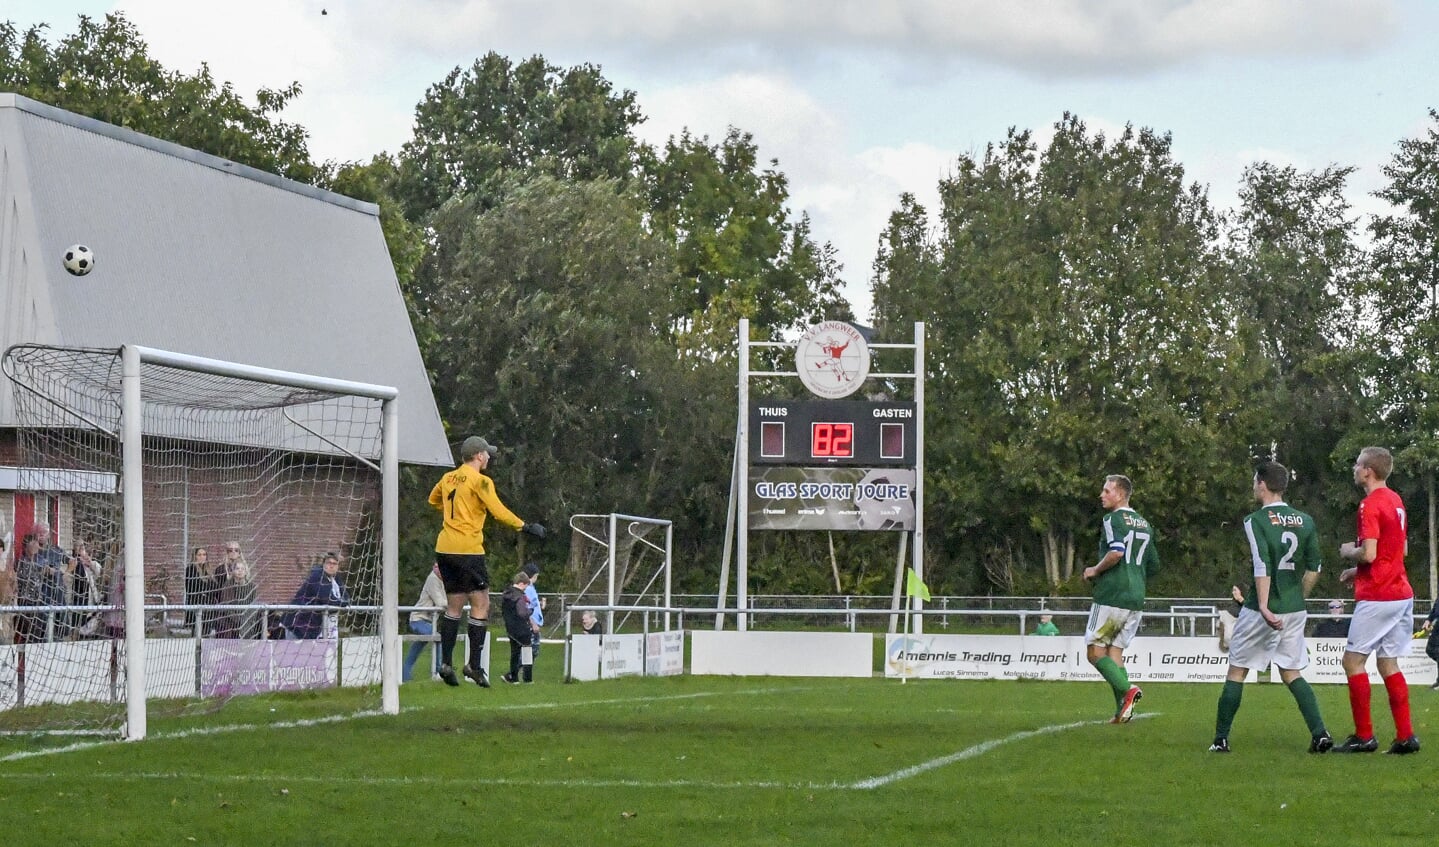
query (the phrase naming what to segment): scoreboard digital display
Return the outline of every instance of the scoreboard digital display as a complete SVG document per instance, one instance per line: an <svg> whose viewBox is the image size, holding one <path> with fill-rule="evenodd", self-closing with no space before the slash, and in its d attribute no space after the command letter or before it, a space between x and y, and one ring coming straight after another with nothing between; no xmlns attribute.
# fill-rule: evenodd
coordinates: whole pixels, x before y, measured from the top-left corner
<svg viewBox="0 0 1439 847"><path fill-rule="evenodd" d="M750 410L750 462L754 464L799 465L916 466L916 405L912 402L812 401L767 400L752 400Z"/></svg>

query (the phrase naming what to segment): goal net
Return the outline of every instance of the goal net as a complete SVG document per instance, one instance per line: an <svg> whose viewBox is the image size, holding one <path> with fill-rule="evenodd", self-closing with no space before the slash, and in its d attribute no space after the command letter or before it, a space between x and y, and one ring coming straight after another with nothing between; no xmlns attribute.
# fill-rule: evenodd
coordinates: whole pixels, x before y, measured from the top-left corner
<svg viewBox="0 0 1439 847"><path fill-rule="evenodd" d="M0 731L86 731L144 737L147 715L214 711L235 696L338 686L370 686L378 706L397 711L395 636L393 492L393 389L142 349L97 350L17 345L0 362L11 384L18 428L14 433L13 548L3 553L6 577L0 586Z"/></svg>
<svg viewBox="0 0 1439 847"><path fill-rule="evenodd" d="M569 568L579 589L570 605L638 606L649 605L668 607L671 600L671 580L670 521L617 514L574 515L569 523L572 529ZM611 612L602 615L606 632L618 632L630 623L633 611ZM563 621L556 621L555 627L563 626Z"/></svg>

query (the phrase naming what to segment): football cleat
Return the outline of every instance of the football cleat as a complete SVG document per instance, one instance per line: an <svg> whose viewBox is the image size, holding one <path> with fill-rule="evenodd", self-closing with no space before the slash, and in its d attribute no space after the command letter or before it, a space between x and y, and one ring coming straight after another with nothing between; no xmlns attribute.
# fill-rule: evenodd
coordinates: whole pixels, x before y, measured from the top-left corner
<svg viewBox="0 0 1439 847"><path fill-rule="evenodd" d="M1143 694L1140 688L1136 686L1131 686L1126 693L1122 702L1121 708L1117 716L1120 723L1129 722L1132 718L1135 704L1142 698Z"/></svg>
<svg viewBox="0 0 1439 847"><path fill-rule="evenodd" d="M465 677L469 678L482 688L489 688L490 684L486 671L473 669L470 665L466 664L462 671Z"/></svg>
<svg viewBox="0 0 1439 847"><path fill-rule="evenodd" d="M1319 735L1312 737L1308 752L1316 754L1323 754L1333 749L1334 743L1331 735L1326 731Z"/></svg>
<svg viewBox="0 0 1439 847"><path fill-rule="evenodd" d="M1420 744L1419 739L1412 735L1407 738L1402 740L1396 739L1386 752L1387 754L1398 755L1405 755L1420 752Z"/></svg>
<svg viewBox="0 0 1439 847"><path fill-rule="evenodd" d="M449 686L456 687L461 685L451 665L441 665L439 669L438 674L443 681Z"/></svg>
<svg viewBox="0 0 1439 847"><path fill-rule="evenodd" d="M512 684L518 684L519 680L509 673L502 674L502 679L505 683Z"/></svg>
<svg viewBox="0 0 1439 847"><path fill-rule="evenodd" d="M1208 752L1221 753L1230 753L1230 748L1226 737L1217 737L1208 748Z"/></svg>
<svg viewBox="0 0 1439 847"><path fill-rule="evenodd" d="M1375 738L1361 739L1356 735L1350 735L1343 743L1333 746L1332 750L1337 753L1371 753L1377 751L1378 745Z"/></svg>

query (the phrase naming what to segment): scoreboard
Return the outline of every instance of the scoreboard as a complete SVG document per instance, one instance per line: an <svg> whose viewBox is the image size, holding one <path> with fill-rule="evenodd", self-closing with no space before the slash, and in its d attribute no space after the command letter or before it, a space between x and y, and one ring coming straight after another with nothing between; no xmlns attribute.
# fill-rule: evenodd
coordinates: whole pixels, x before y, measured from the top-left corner
<svg viewBox="0 0 1439 847"><path fill-rule="evenodd" d="M753 465L900 467L916 467L916 408L913 402L809 401L759 399L750 401L749 461Z"/></svg>

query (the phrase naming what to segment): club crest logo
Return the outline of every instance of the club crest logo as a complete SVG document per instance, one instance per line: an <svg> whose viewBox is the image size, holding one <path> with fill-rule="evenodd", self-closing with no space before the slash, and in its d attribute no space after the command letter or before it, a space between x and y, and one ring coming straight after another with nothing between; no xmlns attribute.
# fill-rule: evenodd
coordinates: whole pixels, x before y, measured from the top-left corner
<svg viewBox="0 0 1439 847"><path fill-rule="evenodd" d="M813 394L826 399L837 399L845 397L856 391L868 376L870 365L870 355L866 341L856 328L842 321L826 321L813 326L800 337L796 352L796 368L802 382Z"/></svg>

